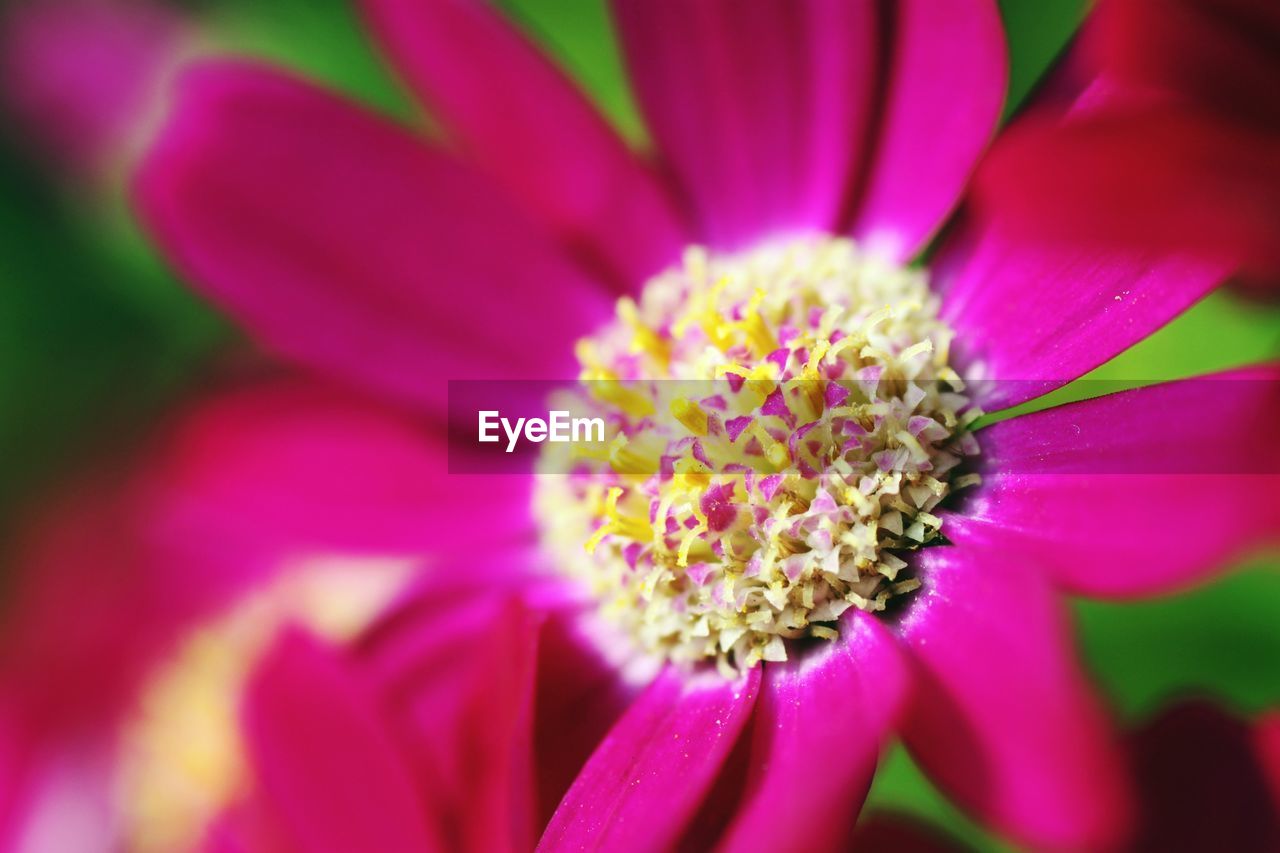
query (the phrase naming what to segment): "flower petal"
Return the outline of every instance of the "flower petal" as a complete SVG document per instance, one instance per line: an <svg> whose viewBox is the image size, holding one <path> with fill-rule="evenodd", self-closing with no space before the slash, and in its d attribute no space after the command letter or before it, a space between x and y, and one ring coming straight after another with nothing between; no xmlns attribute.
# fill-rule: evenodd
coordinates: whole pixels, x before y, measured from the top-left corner
<svg viewBox="0 0 1280 853"><path fill-rule="evenodd" d="M984 541L1035 566L1047 568L1058 583L1075 593L1101 597L1122 597L1167 592L1229 567L1234 559L1269 542L1280 541L1280 448L1275 444L1274 425L1280 421L1280 366L1238 370L1109 395L1006 420L979 433L985 472L982 485L963 507L964 518L946 522L950 537L979 530Z"/></svg>
<svg viewBox="0 0 1280 853"><path fill-rule="evenodd" d="M553 816L539 844L539 850L666 849L676 842L714 781L750 716L756 699L760 676L758 667L734 683L713 675L700 678L672 669L665 670L633 704L586 763Z"/></svg>
<svg viewBox="0 0 1280 853"><path fill-rule="evenodd" d="M725 850L784 849L799 844L808 849L836 849L850 831L871 782L880 749L897 717L907 686L906 676L892 638L871 615L859 613L845 621L835 648L788 666L767 665L754 719L745 793L721 846Z"/></svg>
<svg viewBox="0 0 1280 853"><path fill-rule="evenodd" d="M914 663L916 689L902 730L908 747L937 784L998 829L1033 847L1100 848L1115 842L1128 825L1129 801L1120 759L1105 717L1073 657L1067 620L1052 589L1034 567L1014 562L997 547L967 542L962 545L928 548L917 558L924 586L898 627Z"/></svg>
<svg viewBox="0 0 1280 853"><path fill-rule="evenodd" d="M156 2L104 3L93 0L72 0L68 2L7 5L0 23L0 98L20 121L23 134L38 137L40 153L51 153L55 160L50 165L63 169L74 168L79 179L100 179L127 154L157 92L191 35L187 24L173 8Z"/></svg>
<svg viewBox="0 0 1280 853"><path fill-rule="evenodd" d="M1280 111L1280 95L1275 84L1280 65L1274 45L1280 36L1280 8L1267 0L1130 0L1109 3L1099 9L1098 40L1094 47L1097 59L1127 84L1160 88L1265 125Z"/></svg>
<svg viewBox="0 0 1280 853"><path fill-rule="evenodd" d="M675 260L688 241L668 194L651 172L637 160L571 81L485 2L467 0L365 0L366 11L392 58L470 160L488 171L531 209L545 217L561 237L590 254L634 287Z"/></svg>
<svg viewBox="0 0 1280 853"><path fill-rule="evenodd" d="M264 791L299 848L315 852L369 849L388 851L445 850L442 839L435 837L426 822L407 768L388 739L370 697L335 653L297 630L282 635L254 674L246 694L245 721L249 750Z"/></svg>
<svg viewBox="0 0 1280 853"><path fill-rule="evenodd" d="M933 825L908 813L888 811L877 811L865 816L859 823L850 841L850 849L863 853L960 853L968 849Z"/></svg>
<svg viewBox="0 0 1280 853"><path fill-rule="evenodd" d="M1090 248L1020 238L993 221L969 224L948 241L935 268L943 291L942 317L956 330L955 355L972 373L995 381L983 383L978 402L988 411L1012 406L1041 395L1074 380L1160 328L1224 280L1228 269L1224 264L1126 249Z"/></svg>
<svg viewBox="0 0 1280 853"><path fill-rule="evenodd" d="M1280 843L1280 819L1256 742L1257 733L1244 721L1204 701L1187 701L1167 709L1129 737L1134 769L1142 796L1143 818L1134 850L1275 850Z"/></svg>
<svg viewBox="0 0 1280 853"><path fill-rule="evenodd" d="M141 169L137 189L145 220L166 251L203 291L238 317L260 340L292 358L439 411L444 408L447 378L562 378L574 375L571 343L610 314L607 296L557 250L550 237L484 177L393 126L307 84L262 66L212 61L187 72L178 86L177 106Z"/></svg>
<svg viewBox="0 0 1280 853"><path fill-rule="evenodd" d="M173 441L171 470L164 471L170 537L217 538L224 549L239 544L271 559L322 552L367 553L391 556L445 552L452 547L469 547L482 540L492 545L530 533L527 476L450 474L445 438L429 425L398 410L324 382L295 376L252 382L204 400Z"/></svg>
<svg viewBox="0 0 1280 853"><path fill-rule="evenodd" d="M1275 806L1273 814L1280 814L1280 711L1273 708L1256 719L1254 734L1255 749L1260 769L1267 781L1269 791Z"/></svg>
<svg viewBox="0 0 1280 853"><path fill-rule="evenodd" d="M614 0L613 6L631 78L651 132L687 192L711 246L734 249L772 233L835 228L865 134L873 94L878 34L874 4L821 0L762 0L746 4L729 0L689 3L654 3L643 0Z"/></svg>
<svg viewBox="0 0 1280 853"><path fill-rule="evenodd" d="M10 591L11 605L0 646L0 678L17 689L34 730L55 732L103 724L124 707L143 676L182 631L225 606L250 587L318 556L416 558L448 541L484 541L491 545L519 536L527 523L527 483L516 477L458 477L446 474L442 443L409 417L318 381L295 377L253 381L195 399L172 417L135 455L75 480L28 525L14 555L23 580Z"/></svg>
<svg viewBox="0 0 1280 853"><path fill-rule="evenodd" d="M910 259L934 233L952 209L998 122L1008 78L1008 57L999 11L994 0L908 0L893 4L892 51L888 66L883 109L855 220L855 237L901 260Z"/></svg>
<svg viewBox="0 0 1280 853"><path fill-rule="evenodd" d="M624 680L616 666L602 658L590 638L581 632L573 614L560 612L550 615L544 627L539 650L535 742L535 758L540 809L539 826L547 825L578 772L639 692L636 686Z"/></svg>
<svg viewBox="0 0 1280 853"><path fill-rule="evenodd" d="M1252 270L1276 263L1275 223L1280 220L1280 136L1245 124L1234 125L1207 111L1163 106L1104 110L1064 126L1052 121L1025 120L1003 135L980 171L975 192L982 209L998 213L1009 227L1028 239L1068 241L1111 248L1138 246L1169 253L1192 252Z"/></svg>
<svg viewBox="0 0 1280 853"><path fill-rule="evenodd" d="M536 691L535 678L543 619L511 595L492 594L472 583L471 595L452 605L435 599L442 591L432 582L421 596L421 605L395 615L361 643L358 653L360 667L384 701L387 724L411 767L425 808L456 850L530 849L534 841L535 801L532 736Z"/></svg>

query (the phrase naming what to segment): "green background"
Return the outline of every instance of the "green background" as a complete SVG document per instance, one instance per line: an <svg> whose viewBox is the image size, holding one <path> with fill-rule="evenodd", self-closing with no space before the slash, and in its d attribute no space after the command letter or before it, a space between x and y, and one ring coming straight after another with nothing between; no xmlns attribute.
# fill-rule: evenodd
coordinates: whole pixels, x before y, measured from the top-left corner
<svg viewBox="0 0 1280 853"><path fill-rule="evenodd" d="M0 504L10 533L26 508L62 473L138 435L175 398L216 372L218 360L236 333L171 278L136 231L119 197L93 195L41 169L15 136L0 137ZM1085 659L1116 709L1129 720L1140 721L1173 696L1204 692L1245 713L1280 704L1279 561L1257 558L1196 592L1135 604L1077 603L1076 612ZM393 115L416 121L411 103L380 63L346 4L309 0L223 0L194 7L220 45L286 62ZM1135 382L1179 377L1277 356L1280 351L1280 309L1244 302L1226 292L1212 296L1160 333L1098 370L1094 377ZM510 12L574 74L627 136L641 143L643 135L600 0L507 0ZM1007 0L1001 3L1010 42L1013 73L1008 113L1021 101L1073 33L1084 4L1075 0ZM870 794L870 807L903 810L934 819L974 846L995 847L995 843L957 813L927 782L900 749L886 760Z"/></svg>

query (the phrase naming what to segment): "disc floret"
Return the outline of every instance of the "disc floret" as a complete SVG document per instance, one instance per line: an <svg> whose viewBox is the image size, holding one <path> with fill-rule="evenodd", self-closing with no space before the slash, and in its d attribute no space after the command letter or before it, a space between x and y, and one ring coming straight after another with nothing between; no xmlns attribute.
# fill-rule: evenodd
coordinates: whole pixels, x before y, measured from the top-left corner
<svg viewBox="0 0 1280 853"><path fill-rule="evenodd" d="M919 586L901 555L936 540L943 522L933 511L950 492L976 481L976 475L951 476L961 461L979 451L969 426L979 414L948 361L952 332L940 319L925 274L862 253L850 240L824 239L773 246L736 256L718 256L697 248L687 251L682 265L649 281L638 303L622 300L616 320L577 348L583 371L578 405L605 415L611 433L604 447L545 452L536 498L546 541L561 565L585 582L609 619L621 626L644 650L678 662L714 660L727 670L787 659L787 639L836 637L838 617L852 606L874 612Z"/></svg>

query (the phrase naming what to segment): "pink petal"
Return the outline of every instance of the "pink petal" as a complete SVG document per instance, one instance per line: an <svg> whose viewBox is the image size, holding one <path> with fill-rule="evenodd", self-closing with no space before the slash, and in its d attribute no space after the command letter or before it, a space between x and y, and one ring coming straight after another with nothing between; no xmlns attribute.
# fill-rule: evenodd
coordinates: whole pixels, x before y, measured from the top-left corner
<svg viewBox="0 0 1280 853"><path fill-rule="evenodd" d="M1035 570L987 543L927 548L918 558L923 586L899 627L915 664L916 688L903 731L905 742L935 782L996 829L1033 848L1060 847L1100 849L1116 842L1128 826L1129 798L1111 730L1074 658L1066 616L1046 580Z"/></svg>
<svg viewBox="0 0 1280 853"><path fill-rule="evenodd" d="M633 287L676 260L688 239L666 192L583 96L573 83L485 2L475 0L365 0L369 16L395 62L470 160L490 172L531 209L548 219L560 237L595 257Z"/></svg>
<svg viewBox="0 0 1280 853"><path fill-rule="evenodd" d="M1265 777L1274 808L1273 814L1280 814L1280 710L1273 708L1258 718L1255 725L1254 737L1256 754L1261 771Z"/></svg>
<svg viewBox="0 0 1280 853"><path fill-rule="evenodd" d="M1064 126L1051 122L1024 121L1002 137L979 173L977 195L983 209L996 213L1025 239L1071 241L1110 248L1138 246L1170 253L1191 251L1257 270L1280 259L1274 240L1274 223L1280 220L1280 136L1243 124L1233 125L1206 111L1161 106L1138 109L1113 109Z"/></svg>
<svg viewBox="0 0 1280 853"><path fill-rule="evenodd" d="M590 638L583 635L570 614L558 613L550 617L544 627L539 646L535 744L535 766L537 771L540 809L539 826L546 826L577 774L635 697L639 689L623 680L616 667L602 658Z"/></svg>
<svg viewBox="0 0 1280 853"><path fill-rule="evenodd" d="M22 579L9 592L11 606L0 643L0 677L22 696L22 711L39 733L106 724L129 700L139 680L182 632L283 567L322 553L359 551L384 556L419 555L451 530L497 542L504 527L515 537L528 512L519 480L444 476L444 450L416 422L322 383L297 378L256 381L196 399L174 415L134 454L70 482L28 522L12 556ZM487 506L483 519L469 519L458 501Z"/></svg>
<svg viewBox="0 0 1280 853"><path fill-rule="evenodd" d="M1077 247L1069 244L1027 241L991 221L961 230L945 244L937 268L943 291L943 317L958 332L954 351L971 372L995 381L981 384L980 403L988 411L1016 405L1076 379L1160 328L1224 280L1227 269L1221 264L1129 250Z"/></svg>
<svg viewBox="0 0 1280 853"><path fill-rule="evenodd" d="M855 221L854 236L899 259L908 259L920 249L951 211L997 124L1004 99L1008 73L1008 57L998 8L994 0L908 0L893 5L892 48L882 116Z"/></svg>
<svg viewBox="0 0 1280 853"><path fill-rule="evenodd" d="M968 849L930 824L909 814L883 811L879 811L865 816L858 824L850 842L850 848L858 853L960 853Z"/></svg>
<svg viewBox="0 0 1280 853"><path fill-rule="evenodd" d="M1280 447L1276 446L1274 425L1280 421L1280 367L1259 367L1148 387L1067 405L1001 422L979 433L985 472L982 486L963 507L964 519L948 520L948 536L971 530L1027 564L1049 570L1055 580L1074 593L1103 597L1124 597L1167 592L1228 568L1237 557L1280 538Z"/></svg>
<svg viewBox="0 0 1280 853"><path fill-rule="evenodd" d="M820 0L765 0L749 3L722 0L689 4L615 0L614 8L623 47L638 99L657 143L686 190L708 240L719 248L739 247L772 233L834 229L845 201L853 169L860 157L873 91L877 28L873 4Z"/></svg>
<svg viewBox="0 0 1280 853"><path fill-rule="evenodd" d="M1263 762L1255 747L1256 734L1246 722L1204 701L1187 701L1167 709L1129 737L1135 775L1140 786L1143 821L1133 849L1147 851L1274 850L1280 847L1280 818L1276 809L1278 802L1270 789Z"/></svg>
<svg viewBox="0 0 1280 853"><path fill-rule="evenodd" d="M24 132L42 153L50 153L55 167L76 169L82 178L99 178L126 153L146 119L166 74L171 70L190 34L186 23L171 8L156 2L102 2L98 0L64 0L57 2L10 4L0 25L0 98L20 121Z"/></svg>
<svg viewBox="0 0 1280 853"><path fill-rule="evenodd" d="M813 658L782 666L768 665L754 718L745 792L721 848L727 850L785 849L801 843L806 849L835 849L849 833L871 781L880 749L898 715L907 687L906 674L892 638L872 616L860 613L845 620L835 648L814 653Z"/></svg>
<svg viewBox="0 0 1280 853"><path fill-rule="evenodd" d="M251 383L204 401L173 442L173 468L165 473L172 536L217 537L224 549L234 542L272 556L332 552L392 555L439 553L483 541L492 546L529 534L528 476L451 474L444 436L432 426L391 407L323 382L299 376Z"/></svg>
<svg viewBox="0 0 1280 853"><path fill-rule="evenodd" d="M310 851L415 851L447 849L427 825L407 768L387 737L371 696L354 678L348 662L298 631L284 634L254 674L246 695L245 721L248 746L263 789L298 848Z"/></svg>
<svg viewBox="0 0 1280 853"><path fill-rule="evenodd" d="M561 379L573 375L572 342L609 315L609 299L555 248L549 235L481 175L399 129L305 83L263 66L213 61L190 70L180 82L176 108L142 168L137 190L147 224L171 257L209 296L236 315L259 339L287 356L421 405L443 409L447 378Z"/></svg>
<svg viewBox="0 0 1280 853"><path fill-rule="evenodd" d="M1157 87L1251 120L1272 121L1280 107L1280 94L1274 84L1280 67L1273 41L1280 36L1280 7L1266 0L1127 0L1105 4L1099 11L1100 27L1095 52L1107 69L1130 85Z"/></svg>
<svg viewBox="0 0 1280 853"><path fill-rule="evenodd" d="M628 710L587 762L547 826L538 850L594 850L665 849L677 840L707 794L752 712L760 678L758 667L738 682L728 682L715 675L690 676L673 669L666 670Z"/></svg>
<svg viewBox="0 0 1280 853"><path fill-rule="evenodd" d="M374 648L361 649L361 669L370 675L387 707L387 719L402 754L411 765L424 806L455 850L528 850L534 842L536 811L532 744L536 686L535 679L542 619L515 599L490 596L487 604L465 602L466 620L444 619L424 613L402 629L399 639L381 637ZM475 598L484 598L483 590L475 589ZM401 647L394 652L387 643Z"/></svg>
<svg viewBox="0 0 1280 853"><path fill-rule="evenodd" d="M291 834L287 826L282 825L278 815L274 814L269 803L260 795L252 795L240 799L209 823L197 848L200 853L259 853L263 851L289 851Z"/></svg>

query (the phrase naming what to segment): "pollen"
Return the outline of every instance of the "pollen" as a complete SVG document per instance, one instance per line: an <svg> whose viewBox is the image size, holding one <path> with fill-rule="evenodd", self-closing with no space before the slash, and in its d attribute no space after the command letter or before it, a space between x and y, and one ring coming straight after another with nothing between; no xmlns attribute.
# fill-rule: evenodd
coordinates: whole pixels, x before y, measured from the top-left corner
<svg viewBox="0 0 1280 853"><path fill-rule="evenodd" d="M638 301L622 300L616 319L578 345L582 382L567 393L575 407L608 423L607 448L550 444L541 456L534 500L545 547L557 566L581 582L609 621L644 654L685 664L713 663L726 673L789 657L799 640L836 640L840 616L851 607L878 612L921 586L910 572L909 552L937 543L943 522L936 510L951 492L978 483L977 473L953 474L980 450L969 427L980 414L948 360L952 332L941 319L924 271L891 264L842 239L814 239L775 245L731 256L690 248L682 264L648 281Z"/></svg>

